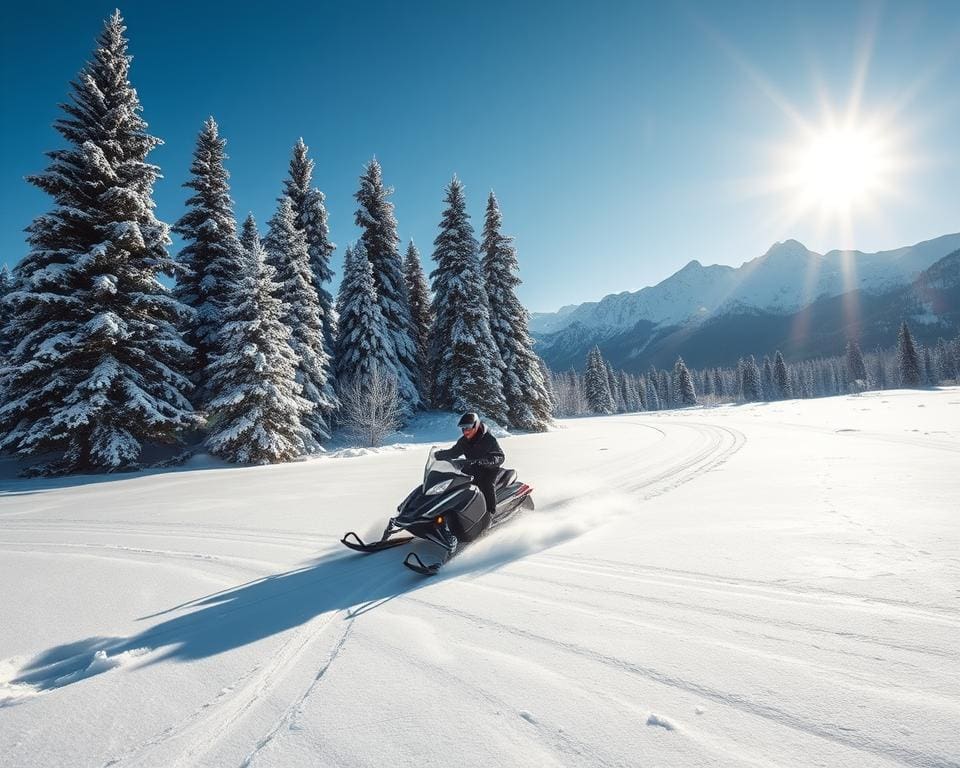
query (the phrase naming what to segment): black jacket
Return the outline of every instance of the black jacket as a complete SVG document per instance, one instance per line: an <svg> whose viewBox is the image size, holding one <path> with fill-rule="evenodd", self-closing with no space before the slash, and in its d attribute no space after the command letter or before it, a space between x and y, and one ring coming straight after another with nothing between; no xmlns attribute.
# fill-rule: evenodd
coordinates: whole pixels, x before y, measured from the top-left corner
<svg viewBox="0 0 960 768"><path fill-rule="evenodd" d="M481 424L479 432L472 440L463 435L452 448L438 451L434 454L437 459L444 460L464 456L467 461L479 466L494 468L498 467L504 462L504 454L496 439L488 429L485 424Z"/></svg>

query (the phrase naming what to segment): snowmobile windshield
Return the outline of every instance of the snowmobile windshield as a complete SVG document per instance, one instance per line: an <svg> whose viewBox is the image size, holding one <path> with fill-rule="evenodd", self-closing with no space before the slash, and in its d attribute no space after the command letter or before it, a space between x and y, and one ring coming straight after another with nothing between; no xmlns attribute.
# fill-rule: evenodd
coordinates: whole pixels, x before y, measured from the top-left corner
<svg viewBox="0 0 960 768"><path fill-rule="evenodd" d="M423 490L425 494L442 479L441 475L463 475L458 465L450 461L437 459L434 455L438 447L432 446L428 455L424 471L423 482Z"/></svg>

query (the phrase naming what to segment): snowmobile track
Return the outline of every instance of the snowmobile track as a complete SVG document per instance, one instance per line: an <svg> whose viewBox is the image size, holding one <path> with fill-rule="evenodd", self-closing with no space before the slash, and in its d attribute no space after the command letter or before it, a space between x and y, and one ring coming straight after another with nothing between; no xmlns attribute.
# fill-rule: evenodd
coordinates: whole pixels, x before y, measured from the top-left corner
<svg viewBox="0 0 960 768"><path fill-rule="evenodd" d="M559 641L524 628L500 622L459 609L408 596L409 601L440 613L491 626L502 632L543 644L560 651L673 688L679 689L791 729L880 757L895 760L905 765L927 768L956 768L956 763L945 757L916 750L894 743L882 741L865 735L861 736L826 723L811 722L796 714L774 705L762 703L738 694L721 690L663 672L657 669L603 653L575 643Z"/></svg>

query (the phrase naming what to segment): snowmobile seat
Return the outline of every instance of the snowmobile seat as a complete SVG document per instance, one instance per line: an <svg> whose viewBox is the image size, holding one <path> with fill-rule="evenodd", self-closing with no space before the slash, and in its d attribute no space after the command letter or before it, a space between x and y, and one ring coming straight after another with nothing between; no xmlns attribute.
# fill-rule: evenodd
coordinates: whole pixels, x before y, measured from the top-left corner
<svg viewBox="0 0 960 768"><path fill-rule="evenodd" d="M501 468L495 480L494 486L495 490L501 490L515 481L517 473L514 469Z"/></svg>

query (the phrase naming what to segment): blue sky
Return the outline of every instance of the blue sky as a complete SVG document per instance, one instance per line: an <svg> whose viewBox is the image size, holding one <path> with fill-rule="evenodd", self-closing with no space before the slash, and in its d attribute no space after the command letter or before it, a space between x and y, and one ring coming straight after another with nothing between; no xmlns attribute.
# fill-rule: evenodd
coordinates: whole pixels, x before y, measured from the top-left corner
<svg viewBox="0 0 960 768"><path fill-rule="evenodd" d="M480 230L486 194L495 188L503 210L505 231L515 236L521 268L520 298L535 312L654 284L691 260L737 265L764 252L775 241L794 237L816 251L852 246L867 251L892 248L960 230L960 2L739 2L710 3L580 2L454 3L380 2L194 3L155 1L121 4L134 57L131 74L152 131L166 142L150 156L166 176L155 187L159 216L170 224L182 214L191 149L205 117L214 114L228 143L232 189L239 217L252 210L262 227L272 212L294 142L303 135L316 162L315 182L327 195L333 239L342 247L356 238L353 195L362 165L376 154L394 193L400 236L417 240L428 270L445 184L455 172L464 181L475 226ZM113 3L38 1L5 8L0 22L0 103L4 104L0 143L0 261L13 265L25 253L22 228L49 207L49 199L22 179L45 168L44 152L62 145L51 126ZM779 183L801 147L819 135L828 113L855 114L854 125L872 125L883 140L884 184L844 218L830 209L797 207L797 190Z"/></svg>

